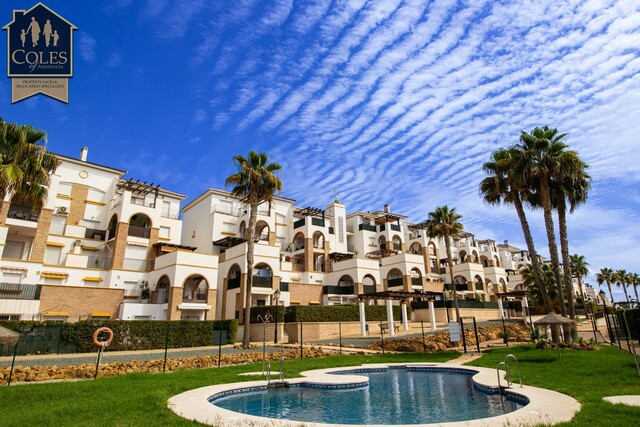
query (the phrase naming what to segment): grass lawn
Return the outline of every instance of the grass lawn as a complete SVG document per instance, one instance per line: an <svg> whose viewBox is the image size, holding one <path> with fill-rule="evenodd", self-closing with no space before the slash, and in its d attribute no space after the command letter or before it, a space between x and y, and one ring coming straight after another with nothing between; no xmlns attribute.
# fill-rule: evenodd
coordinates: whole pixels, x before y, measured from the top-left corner
<svg viewBox="0 0 640 427"><path fill-rule="evenodd" d="M239 377L239 373L261 370L261 363L233 367L201 369L161 374L138 373L121 376L107 377L87 381L0 386L0 427L15 426L174 426L201 425L176 416L166 406L168 399L172 396L191 389L215 384L254 380L259 378ZM411 354L335 356L315 359L285 361L285 372L287 377L299 376L299 372L312 369L385 362L442 362L458 357L459 353L436 353L432 354L410 353Z"/></svg>
<svg viewBox="0 0 640 427"><path fill-rule="evenodd" d="M260 363L218 369L214 368L159 374L142 373L74 382L4 386L0 387L0 426L95 426L99 425L118 426L136 426L157 425L168 426L199 425L178 417L166 408L166 402L172 396L187 390L208 385L249 380L253 378L239 377L239 373L260 370ZM595 352L563 350L561 358L557 358L555 351L537 350L531 345L490 350L481 358L469 364L493 368L509 353L515 354L520 360L523 379L526 384L552 389L572 396L582 403L582 409L568 426L640 426L640 409L606 403L601 400L605 395L640 394L640 381L632 356L615 348L607 347ZM438 353L432 354L408 353L383 356L379 355L335 356L317 359L294 360L285 362L286 377L294 377L304 370L382 362L442 362L458 357L458 353Z"/></svg>
<svg viewBox="0 0 640 427"><path fill-rule="evenodd" d="M640 394L640 379L632 356L616 348L606 346L597 351L562 350L560 359L553 350L536 350L532 344L506 349L496 349L488 351L482 358L468 364L493 368L509 353L516 355L520 364L524 384L555 390L573 397L582 404L582 409L570 423L557 424L560 426L640 426L640 408L621 405L614 405L601 400L606 396L633 394ZM514 369L512 374L516 375L514 363L510 363Z"/></svg>

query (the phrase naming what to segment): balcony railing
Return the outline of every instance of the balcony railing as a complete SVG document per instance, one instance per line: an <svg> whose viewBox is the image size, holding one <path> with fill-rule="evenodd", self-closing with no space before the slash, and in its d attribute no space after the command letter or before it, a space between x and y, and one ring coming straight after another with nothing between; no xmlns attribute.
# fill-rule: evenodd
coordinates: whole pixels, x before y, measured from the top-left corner
<svg viewBox="0 0 640 427"><path fill-rule="evenodd" d="M418 277L412 277L411 280L412 287L413 286L419 287L422 286L422 279Z"/></svg>
<svg viewBox="0 0 640 427"><path fill-rule="evenodd" d="M252 286L264 288L271 288L272 286L272 277L253 276Z"/></svg>
<svg viewBox="0 0 640 427"><path fill-rule="evenodd" d="M237 210L237 211L232 207L234 206L222 205L214 205L212 208L212 212L221 213L231 215L238 216L245 211Z"/></svg>
<svg viewBox="0 0 640 427"><path fill-rule="evenodd" d="M401 278L394 278L392 279L388 279L388 287L404 286L403 285L403 279Z"/></svg>
<svg viewBox="0 0 640 427"><path fill-rule="evenodd" d="M324 219L312 217L312 219L311 223L316 226L323 227L325 226L325 221Z"/></svg>
<svg viewBox="0 0 640 427"><path fill-rule="evenodd" d="M363 289L364 293L375 293L376 291L376 286L374 285L363 285Z"/></svg>
<svg viewBox="0 0 640 427"><path fill-rule="evenodd" d="M150 234L150 228L129 225L128 235L130 236L144 238L149 238Z"/></svg>
<svg viewBox="0 0 640 427"><path fill-rule="evenodd" d="M27 221L38 222L40 212L33 209L31 207L20 205L11 204L8 213L7 217L10 218L23 220Z"/></svg>
<svg viewBox="0 0 640 427"><path fill-rule="evenodd" d="M393 246L394 249L399 251L402 250L402 244L398 243L394 243Z"/></svg>
<svg viewBox="0 0 640 427"><path fill-rule="evenodd" d="M106 230L87 228L85 232L85 238L100 240L104 241L106 237Z"/></svg>
<svg viewBox="0 0 640 427"><path fill-rule="evenodd" d="M147 260L134 259L128 258L124 258L123 267L124 269L131 270L140 271L144 271L146 270Z"/></svg>
<svg viewBox="0 0 640 427"><path fill-rule="evenodd" d="M155 204L152 202L147 204L145 199L133 197L131 199L132 204L138 205L141 206L147 206L153 208L155 208Z"/></svg>
<svg viewBox="0 0 640 427"><path fill-rule="evenodd" d="M15 244L11 242L7 242L3 252L2 258L17 259L26 259L25 254L24 255L25 250L24 246L20 244Z"/></svg>
<svg viewBox="0 0 640 427"><path fill-rule="evenodd" d="M236 278L231 278L227 280L227 289L235 289L240 287L241 279L240 277L234 277Z"/></svg>
<svg viewBox="0 0 640 427"><path fill-rule="evenodd" d="M110 240L116 237L116 226L113 226L107 230L106 239L106 240Z"/></svg>
<svg viewBox="0 0 640 427"><path fill-rule="evenodd" d="M375 225L368 224L364 223L360 223L358 228L360 232L362 230L375 232L377 231Z"/></svg>
<svg viewBox="0 0 640 427"><path fill-rule="evenodd" d="M323 294L346 295L353 295L354 293L354 287L353 285L343 286L338 286L327 285L323 286Z"/></svg>
<svg viewBox="0 0 640 427"><path fill-rule="evenodd" d="M64 265L67 257L66 253L64 254L58 251L55 252L51 251L45 251L44 258L43 262L46 264L57 265Z"/></svg>
<svg viewBox="0 0 640 427"><path fill-rule="evenodd" d="M385 224L380 224L379 226L379 230L380 232L385 231L386 227L385 228Z"/></svg>
<svg viewBox="0 0 640 427"><path fill-rule="evenodd" d="M107 270L111 268L112 263L112 259L106 257L88 256L87 264L87 268L94 268ZM146 268L146 260L145 262L145 270Z"/></svg>
<svg viewBox="0 0 640 427"><path fill-rule="evenodd" d="M456 291L467 291L468 289L468 288L467 284L456 284ZM452 290L452 288L451 284L446 284L444 285L446 290Z"/></svg>
<svg viewBox="0 0 640 427"><path fill-rule="evenodd" d="M292 266L292 271L296 271L303 272L304 270L304 263L293 263Z"/></svg>
<svg viewBox="0 0 640 427"><path fill-rule="evenodd" d="M41 286L33 284L20 284L14 283L0 282L0 299L7 299L30 300L39 300L40 298Z"/></svg>
<svg viewBox="0 0 640 427"><path fill-rule="evenodd" d="M401 230L401 226L397 224L391 224L390 226L391 230L400 232Z"/></svg>
<svg viewBox="0 0 640 427"><path fill-rule="evenodd" d="M188 293L187 294L183 294L182 302L187 303L206 303L207 301L207 294L205 293L198 294L192 295Z"/></svg>
<svg viewBox="0 0 640 427"><path fill-rule="evenodd" d="M293 228L295 229L301 227L305 225L305 218L303 218L298 220L293 223Z"/></svg>

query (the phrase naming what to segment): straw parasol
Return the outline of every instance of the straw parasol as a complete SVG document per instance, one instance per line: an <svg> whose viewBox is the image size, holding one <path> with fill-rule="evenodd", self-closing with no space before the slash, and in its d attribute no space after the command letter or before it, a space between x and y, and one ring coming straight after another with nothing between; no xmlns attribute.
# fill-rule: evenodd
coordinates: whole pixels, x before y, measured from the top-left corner
<svg viewBox="0 0 640 427"><path fill-rule="evenodd" d="M542 318L533 322L536 328L541 327L545 329L548 327L557 327L559 326L572 328L575 327L575 321L559 315L553 312L551 312ZM557 342L554 344L559 345L559 339L562 334L558 333L556 337Z"/></svg>
<svg viewBox="0 0 640 427"><path fill-rule="evenodd" d="M0 326L0 345L6 345L10 348L17 343L20 337L19 333Z"/></svg>

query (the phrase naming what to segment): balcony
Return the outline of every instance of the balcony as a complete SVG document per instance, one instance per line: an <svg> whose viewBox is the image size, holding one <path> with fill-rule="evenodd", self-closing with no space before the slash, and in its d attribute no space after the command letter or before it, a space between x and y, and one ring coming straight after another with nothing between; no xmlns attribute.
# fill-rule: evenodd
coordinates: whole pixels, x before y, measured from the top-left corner
<svg viewBox="0 0 640 427"><path fill-rule="evenodd" d="M311 221L312 225L323 227L325 226L325 221L324 219L312 217Z"/></svg>
<svg viewBox="0 0 640 427"><path fill-rule="evenodd" d="M34 222L38 222L40 210L35 210L30 207L21 205L11 204L7 216L8 218L17 219Z"/></svg>
<svg viewBox="0 0 640 427"><path fill-rule="evenodd" d="M148 238L150 237L150 228L129 225L128 235L133 237Z"/></svg>
<svg viewBox="0 0 640 427"><path fill-rule="evenodd" d="M131 197L131 203L135 205L143 206L147 206L153 208L155 208L155 204L154 203L150 203L146 204L144 199L143 198Z"/></svg>
<svg viewBox="0 0 640 427"><path fill-rule="evenodd" d="M256 287L267 288L271 288L273 282L272 277L253 276L252 286Z"/></svg>
<svg viewBox="0 0 640 427"><path fill-rule="evenodd" d="M179 219L179 210L175 209L163 209L161 212L161 216L165 218L175 219Z"/></svg>
<svg viewBox="0 0 640 427"><path fill-rule="evenodd" d="M376 285L364 285L363 288L363 292L366 294L375 293L376 291Z"/></svg>
<svg viewBox="0 0 640 427"><path fill-rule="evenodd" d="M111 268L112 263L112 259L106 257L88 256L87 264L87 268L93 268L107 270ZM146 268L146 260L145 262L145 270Z"/></svg>
<svg viewBox="0 0 640 427"><path fill-rule="evenodd" d="M240 282L241 278L239 277L234 277L236 278L231 278L227 280L227 290L239 288L240 286Z"/></svg>
<svg viewBox="0 0 640 427"><path fill-rule="evenodd" d="M241 212L247 212L240 209L236 212L233 207L232 205L215 205L213 206L212 207L212 212L225 214L235 216L240 216Z"/></svg>
<svg viewBox="0 0 640 427"><path fill-rule="evenodd" d="M392 231L396 231L400 232L401 230L401 226L397 224L391 224L390 227Z"/></svg>
<svg viewBox="0 0 640 427"><path fill-rule="evenodd" d="M14 283L0 282L0 299L34 300L39 300L40 297L41 287L40 285L30 284L22 284Z"/></svg>
<svg viewBox="0 0 640 427"><path fill-rule="evenodd" d="M411 285L414 287L421 287L422 285L422 279L418 277L412 277L411 280Z"/></svg>
<svg viewBox="0 0 640 427"><path fill-rule="evenodd" d="M66 257L67 259L67 255L65 252L64 254L59 251L52 251L46 250L44 256L44 261L43 259L44 264L57 265L65 265Z"/></svg>
<svg viewBox="0 0 640 427"><path fill-rule="evenodd" d="M183 294L182 302L185 303L207 303L207 296L206 292L204 293L196 294L192 296L191 294L187 294L185 295Z"/></svg>
<svg viewBox="0 0 640 427"><path fill-rule="evenodd" d="M403 286L403 279L401 278L394 278L392 279L388 279L388 287L392 287Z"/></svg>
<svg viewBox="0 0 640 427"><path fill-rule="evenodd" d="M360 223L358 229L360 231L364 230L367 231L376 232L377 230L375 226L376 225L373 225L365 223Z"/></svg>
<svg viewBox="0 0 640 427"><path fill-rule="evenodd" d="M85 238L104 241L106 237L106 230L87 228L85 231Z"/></svg>
<svg viewBox="0 0 640 427"><path fill-rule="evenodd" d="M467 291L469 290L467 284L456 284L456 291ZM444 286L446 290L452 290L452 288L451 284L445 284Z"/></svg>
<svg viewBox="0 0 640 427"><path fill-rule="evenodd" d="M354 287L353 285L345 286L338 286L324 285L323 288L323 294L346 295L353 295L354 293Z"/></svg>
<svg viewBox="0 0 640 427"><path fill-rule="evenodd" d="M386 227L385 228L385 224L381 224L380 226L379 224L379 230L380 232L385 231Z"/></svg>
<svg viewBox="0 0 640 427"><path fill-rule="evenodd" d="M63 235L65 234L66 224L64 223L52 223L50 227L49 234L54 235Z"/></svg>
<svg viewBox="0 0 640 427"><path fill-rule="evenodd" d="M28 259L25 255L25 249L24 245L19 242L7 242L4 249L2 258L21 260L19 259Z"/></svg>
<svg viewBox="0 0 640 427"><path fill-rule="evenodd" d="M393 243L393 249L398 251L402 250L402 244L400 243Z"/></svg>

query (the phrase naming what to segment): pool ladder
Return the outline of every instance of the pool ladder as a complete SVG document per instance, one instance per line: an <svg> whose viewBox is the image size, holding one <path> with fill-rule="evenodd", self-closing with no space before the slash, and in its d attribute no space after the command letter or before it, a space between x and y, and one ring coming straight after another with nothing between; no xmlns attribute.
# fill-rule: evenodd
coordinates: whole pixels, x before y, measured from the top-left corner
<svg viewBox="0 0 640 427"><path fill-rule="evenodd" d="M497 374L498 383L498 387L503 407L504 407L504 401L503 388L501 384L501 380L500 367L504 365L505 371L505 375L507 382L507 386L504 388L510 388L512 383L511 369L508 362L510 358L514 359L516 363L516 366L520 385L521 389L523 386L519 362L515 355L511 354L508 354L503 361L498 364L496 368Z"/></svg>
<svg viewBox="0 0 640 427"><path fill-rule="evenodd" d="M284 379L284 357L280 357L280 369L278 375L278 379L272 383L271 376L271 362L267 363L265 373L266 378L267 382L267 388L284 388L289 386Z"/></svg>

